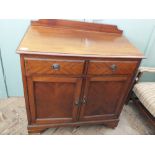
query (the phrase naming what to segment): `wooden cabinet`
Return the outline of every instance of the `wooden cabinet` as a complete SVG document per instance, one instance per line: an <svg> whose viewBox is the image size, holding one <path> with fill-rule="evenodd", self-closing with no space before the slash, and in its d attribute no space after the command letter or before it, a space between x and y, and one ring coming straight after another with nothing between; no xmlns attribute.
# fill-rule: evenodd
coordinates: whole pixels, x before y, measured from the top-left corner
<svg viewBox="0 0 155 155"><path fill-rule="evenodd" d="M122 36L122 31L118 30L116 26L100 24L78 22L61 20L39 20L32 23L25 35L18 49L18 53L20 54L25 99L28 119L28 132L30 133L43 131L48 128L62 126L76 126L88 124L103 124L113 128L117 126L119 119L119 117L130 90L139 65L143 55L127 41L125 37Z"/></svg>

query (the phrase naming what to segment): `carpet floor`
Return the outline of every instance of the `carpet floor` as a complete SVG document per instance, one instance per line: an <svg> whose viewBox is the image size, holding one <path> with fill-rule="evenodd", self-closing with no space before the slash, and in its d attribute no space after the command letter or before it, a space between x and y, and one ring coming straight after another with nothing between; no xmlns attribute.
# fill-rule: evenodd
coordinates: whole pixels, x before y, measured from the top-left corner
<svg viewBox="0 0 155 155"><path fill-rule="evenodd" d="M141 115L133 103L132 103L128 105L125 105L122 112L120 117L120 121L118 125L115 129L111 129L101 125L81 126L77 128L75 127L67 127L53 128L49 129L42 133L44 135L155 135L155 130L153 126L149 123L147 119L145 119L143 115ZM27 131L27 120L25 108L24 98L22 97L11 97L11 98L0 100L0 134L3 135L24 135L28 134Z"/></svg>

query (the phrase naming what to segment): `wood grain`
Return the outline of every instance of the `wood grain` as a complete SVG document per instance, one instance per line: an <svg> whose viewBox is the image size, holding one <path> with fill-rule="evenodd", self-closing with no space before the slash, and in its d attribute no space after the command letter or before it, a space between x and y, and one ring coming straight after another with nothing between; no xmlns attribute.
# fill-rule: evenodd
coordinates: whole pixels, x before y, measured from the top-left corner
<svg viewBox="0 0 155 155"><path fill-rule="evenodd" d="M116 25L104 24L95 23L91 23L79 21L64 20L56 19L50 19L44 20L46 19L39 19L41 20L33 21L32 20L31 25L34 26L41 26L56 27L71 28L88 31L88 30L91 31L104 32L120 34L121 35L123 31L118 29Z"/></svg>
<svg viewBox="0 0 155 155"><path fill-rule="evenodd" d="M119 34L105 32L95 31L85 31L81 29L68 28L62 27L51 27L45 26L34 25L30 26L21 43L17 50L18 51L17 53L33 54L60 55L66 54L71 55L77 56L92 57L94 56L99 57L108 57L113 58L111 57L132 58L140 58L144 57L142 53L136 48L123 36ZM69 25L71 23L69 22L64 22ZM114 28L110 26L110 29L115 29L115 26ZM94 24L91 26L91 23L90 26L92 28Z"/></svg>
<svg viewBox="0 0 155 155"><path fill-rule="evenodd" d="M76 120L77 118L77 113L78 107L75 103L79 100L81 87L81 79L77 78L71 78L67 77L65 78L59 77L54 77L48 76L50 77L40 76L31 76L33 77L28 77L28 83L29 97L32 116L33 123L39 124L52 123L63 123L72 122Z"/></svg>
<svg viewBox="0 0 155 155"><path fill-rule="evenodd" d="M75 60L66 60L56 59L58 60L52 59L36 59L33 58L29 59L25 59L26 73L26 75L37 74L44 74L49 75L47 74L56 75L81 75L83 72L84 62L83 60L79 61ZM59 65L60 68L58 70L53 68L52 68L54 64Z"/></svg>
<svg viewBox="0 0 155 155"><path fill-rule="evenodd" d="M134 71L136 67L138 62L136 61L117 61L113 60L115 61L90 61L89 64L88 74L91 75L105 75L110 74L115 75L120 74L118 75L125 74L130 74L134 72L132 71ZM114 70L112 70L112 65L115 65L116 67L116 69Z"/></svg>
<svg viewBox="0 0 155 155"><path fill-rule="evenodd" d="M82 106L80 116L80 120L83 121L98 120L102 120L110 118L117 118L117 113L116 109L122 104L122 98L124 95L124 93L122 92L126 91L127 87L127 82L128 78L124 76L120 77L114 76L115 77L109 76L111 77L91 77L87 78L86 83L85 91L84 93L85 99L85 103L82 104Z"/></svg>

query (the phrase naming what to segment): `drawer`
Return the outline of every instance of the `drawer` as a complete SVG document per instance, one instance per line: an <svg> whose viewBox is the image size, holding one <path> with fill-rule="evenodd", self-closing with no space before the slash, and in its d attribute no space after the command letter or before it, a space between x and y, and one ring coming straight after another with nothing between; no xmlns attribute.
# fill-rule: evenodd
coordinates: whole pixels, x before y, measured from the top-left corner
<svg viewBox="0 0 155 155"><path fill-rule="evenodd" d="M25 59L25 61L26 75L37 74L47 74L64 75L79 75L83 73L84 61L80 60L63 60L47 59L35 59L27 58L29 59Z"/></svg>
<svg viewBox="0 0 155 155"><path fill-rule="evenodd" d="M88 73L90 75L97 75L112 74L129 74L133 73L133 72L135 69L137 65L138 61L91 61L89 62Z"/></svg>

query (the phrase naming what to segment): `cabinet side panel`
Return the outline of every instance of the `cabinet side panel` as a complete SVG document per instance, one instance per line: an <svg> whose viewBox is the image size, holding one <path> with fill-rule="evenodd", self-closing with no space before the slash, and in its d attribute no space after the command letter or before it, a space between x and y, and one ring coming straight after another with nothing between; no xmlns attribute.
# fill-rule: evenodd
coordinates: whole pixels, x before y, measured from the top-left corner
<svg viewBox="0 0 155 155"><path fill-rule="evenodd" d="M122 104L119 108L118 106L118 109L115 110L118 112L119 116L121 112L126 101L127 102L128 102L130 97L130 95L132 91L132 89L134 85L135 80L138 70L139 67L141 62L141 59L139 59L137 63L137 65L134 70L129 80L128 79L127 90L125 93L125 95L123 99Z"/></svg>
<svg viewBox="0 0 155 155"><path fill-rule="evenodd" d="M21 54L20 57L21 69L22 73L23 87L24 91L25 103L27 114L28 124L31 124L31 117L29 104L28 93L27 82L25 70L24 55Z"/></svg>

